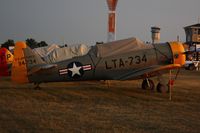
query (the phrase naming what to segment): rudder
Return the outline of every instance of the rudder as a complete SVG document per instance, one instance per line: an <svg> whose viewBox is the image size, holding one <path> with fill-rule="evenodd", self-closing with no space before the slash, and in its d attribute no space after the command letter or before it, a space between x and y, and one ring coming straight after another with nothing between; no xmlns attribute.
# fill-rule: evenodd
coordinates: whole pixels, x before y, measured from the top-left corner
<svg viewBox="0 0 200 133"><path fill-rule="evenodd" d="M25 57L23 50L24 49L27 47L25 43L23 42L18 42L15 44L14 55L14 60L12 65L12 69L11 76L12 81L19 83L28 83L29 81L27 75L27 69Z"/></svg>
<svg viewBox="0 0 200 133"><path fill-rule="evenodd" d="M14 59L12 67L12 78L11 76L12 81L19 83L27 83L29 82L28 73L33 67L40 64L44 64L44 62L41 58L41 57L36 54L27 46L25 42L17 42L15 45L14 55Z"/></svg>

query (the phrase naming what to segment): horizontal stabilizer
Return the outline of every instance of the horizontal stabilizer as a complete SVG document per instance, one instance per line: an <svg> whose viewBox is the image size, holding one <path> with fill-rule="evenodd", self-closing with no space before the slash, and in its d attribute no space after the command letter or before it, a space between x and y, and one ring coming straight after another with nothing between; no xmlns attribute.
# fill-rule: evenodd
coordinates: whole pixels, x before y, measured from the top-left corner
<svg viewBox="0 0 200 133"><path fill-rule="evenodd" d="M37 73L43 70L49 70L58 66L55 64L43 64L41 65L35 66L31 68L28 72L28 76L33 74L36 73Z"/></svg>

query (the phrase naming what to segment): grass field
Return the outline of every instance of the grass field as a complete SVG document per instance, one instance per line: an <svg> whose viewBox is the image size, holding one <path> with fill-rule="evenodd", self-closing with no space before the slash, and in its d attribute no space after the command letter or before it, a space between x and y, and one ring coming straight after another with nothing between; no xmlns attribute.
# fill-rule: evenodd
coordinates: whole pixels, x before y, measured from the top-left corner
<svg viewBox="0 0 200 133"><path fill-rule="evenodd" d="M90 132L99 133L105 133L109 132L118 133L125 133L129 132L142 133L200 133L200 72L183 70L175 83L172 93L172 101L168 101L169 94L160 94L155 91L145 91L140 89L141 80L135 81L111 81L109 89L104 82L83 82L55 83L41 84L42 90L33 90L33 85L21 85L11 84L8 79L0 82L0 133L9 132L13 133L44 132L81 132L86 133Z"/></svg>

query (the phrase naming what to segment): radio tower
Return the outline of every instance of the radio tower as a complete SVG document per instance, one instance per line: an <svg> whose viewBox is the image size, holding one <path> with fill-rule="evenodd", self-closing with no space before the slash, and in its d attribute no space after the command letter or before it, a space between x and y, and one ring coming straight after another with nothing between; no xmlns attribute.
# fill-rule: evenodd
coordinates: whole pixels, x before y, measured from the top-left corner
<svg viewBox="0 0 200 133"><path fill-rule="evenodd" d="M115 12L118 0L107 0L108 7L109 11L108 16L108 40L106 41L110 42L115 40L116 38L115 32L116 30L116 22L115 24L116 18L116 12Z"/></svg>

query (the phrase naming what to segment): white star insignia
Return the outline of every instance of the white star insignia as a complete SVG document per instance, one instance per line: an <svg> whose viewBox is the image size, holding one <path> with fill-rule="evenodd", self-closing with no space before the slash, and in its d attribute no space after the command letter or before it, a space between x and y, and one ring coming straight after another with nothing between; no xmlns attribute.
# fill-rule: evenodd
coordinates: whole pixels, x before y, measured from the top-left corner
<svg viewBox="0 0 200 133"><path fill-rule="evenodd" d="M77 67L75 63L73 63L73 67L68 69L68 70L72 72L72 77L77 74L78 75L82 75L80 73L80 69L83 67L79 66L81 67Z"/></svg>

